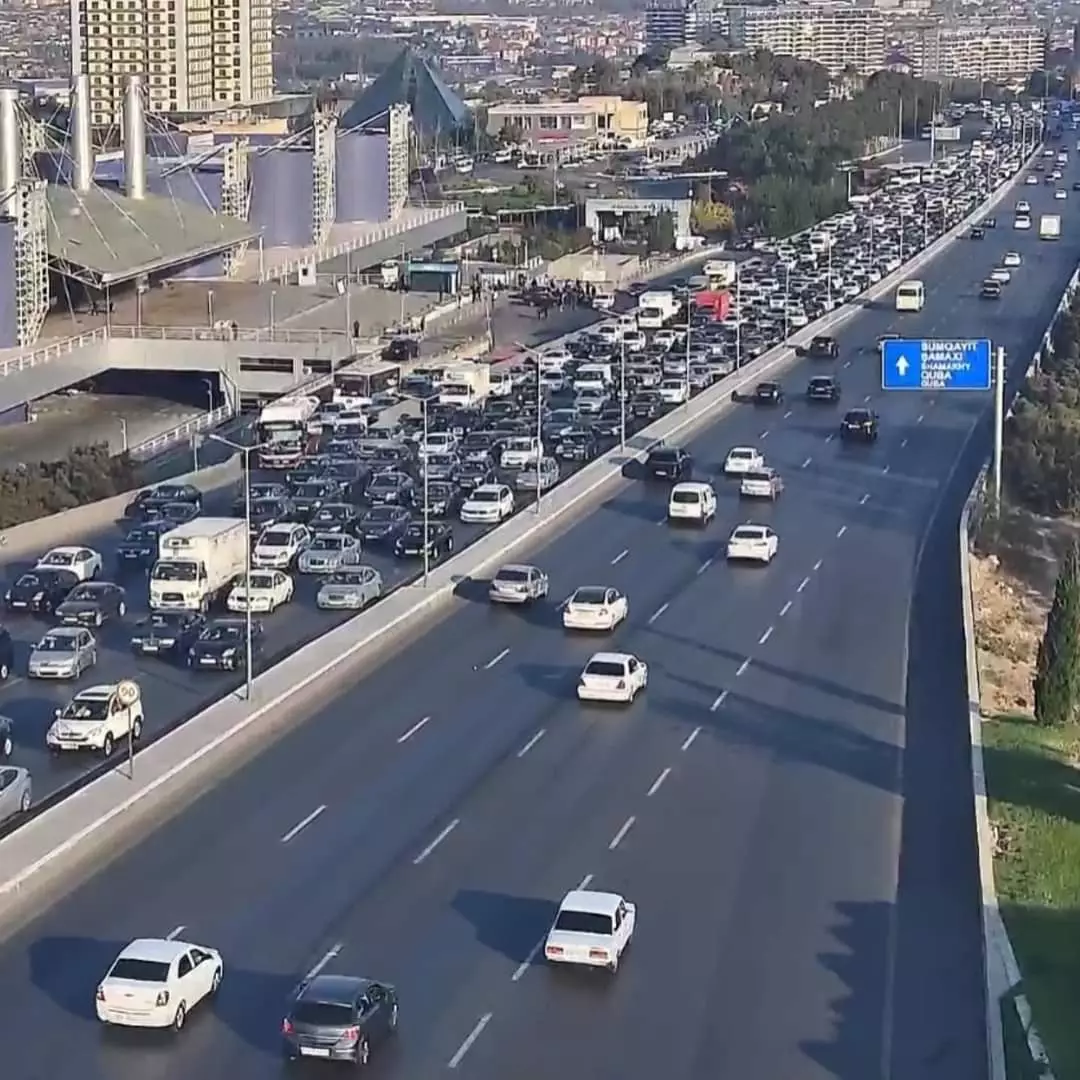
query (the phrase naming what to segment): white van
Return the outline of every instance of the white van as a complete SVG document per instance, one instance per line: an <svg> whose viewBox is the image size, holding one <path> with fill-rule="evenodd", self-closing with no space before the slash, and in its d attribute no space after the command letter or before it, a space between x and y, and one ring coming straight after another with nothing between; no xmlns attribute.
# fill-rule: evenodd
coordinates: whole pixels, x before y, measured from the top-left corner
<svg viewBox="0 0 1080 1080"><path fill-rule="evenodd" d="M923 309L925 302L925 287L923 282L915 280L910 280L902 283L897 288L895 298L895 310L899 312L917 312Z"/></svg>
<svg viewBox="0 0 1080 1080"><path fill-rule="evenodd" d="M586 389L597 389L602 391L613 382L612 365L607 363L591 363L580 366L574 375L573 388L576 393Z"/></svg>
<svg viewBox="0 0 1080 1080"><path fill-rule="evenodd" d="M717 497L711 485L701 482L683 482L675 485L670 492L667 517L670 524L693 523L705 526L715 517L717 510Z"/></svg>

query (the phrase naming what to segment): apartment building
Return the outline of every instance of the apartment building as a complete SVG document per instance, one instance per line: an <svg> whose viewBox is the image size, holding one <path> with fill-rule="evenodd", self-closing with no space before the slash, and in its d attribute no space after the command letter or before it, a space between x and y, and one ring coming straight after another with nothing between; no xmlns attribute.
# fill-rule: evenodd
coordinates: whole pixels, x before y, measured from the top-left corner
<svg viewBox="0 0 1080 1080"><path fill-rule="evenodd" d="M126 75L142 74L150 112L192 112L226 103L243 103L267 99L273 92L272 44L273 0L70 0L72 70L89 75L92 124L104 126L119 123Z"/></svg>
<svg viewBox="0 0 1080 1080"><path fill-rule="evenodd" d="M912 60L916 73L942 77L1002 81L1016 76L1025 77L1046 65L1048 39L1045 30L1033 22L980 23L976 21L937 22L924 27L908 46L905 38L905 52Z"/></svg>
<svg viewBox="0 0 1080 1080"><path fill-rule="evenodd" d="M647 49L679 48L691 43L696 39L698 28L698 0L648 0L645 13L645 43Z"/></svg>
<svg viewBox="0 0 1080 1080"><path fill-rule="evenodd" d="M487 132L496 137L507 127L519 127L526 142L533 143L563 140L610 144L621 143L633 148L644 145L648 130L647 103L627 100L614 96L599 95L582 97L575 101L554 100L539 102L505 103L491 106L487 113Z"/></svg>

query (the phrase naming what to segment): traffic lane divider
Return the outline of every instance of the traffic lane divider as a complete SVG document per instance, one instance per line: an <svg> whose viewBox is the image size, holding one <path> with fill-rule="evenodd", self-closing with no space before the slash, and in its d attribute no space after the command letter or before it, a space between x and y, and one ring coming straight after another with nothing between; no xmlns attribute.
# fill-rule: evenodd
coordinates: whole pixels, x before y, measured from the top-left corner
<svg viewBox="0 0 1080 1080"><path fill-rule="evenodd" d="M146 814L167 816L216 774L228 772L243 751L261 740L279 724L293 719L288 705L314 686L333 693L342 668L357 661L370 662L372 649L388 649L430 615L449 608L460 585L471 576L481 575L521 550L568 526L589 500L627 482L623 473L628 462L642 462L652 447L712 423L733 406L732 397L766 375L780 371L797 360L793 347L848 321L862 310L865 303L855 300L795 334L790 343L774 348L678 410L643 430L624 450L611 451L544 497L544 515L518 515L433 572L426 587L408 586L390 595L375 608L338 627L256 678L252 705L236 694L218 702L137 754L134 778L121 765L0 841L0 865L13 871L0 885L0 920L18 919L63 878L77 877L81 869L99 869L103 854L120 850L120 838L148 830ZM1008 193L1017 181L1014 176L978 209L866 294L870 299L885 293L939 254Z"/></svg>

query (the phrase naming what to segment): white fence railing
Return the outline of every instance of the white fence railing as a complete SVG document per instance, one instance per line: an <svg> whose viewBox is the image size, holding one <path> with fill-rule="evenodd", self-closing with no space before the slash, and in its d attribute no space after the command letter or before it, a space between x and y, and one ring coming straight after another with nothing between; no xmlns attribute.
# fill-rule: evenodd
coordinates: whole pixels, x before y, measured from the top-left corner
<svg viewBox="0 0 1080 1080"><path fill-rule="evenodd" d="M128 448L128 452L132 457L143 460L155 457L176 444L191 440L204 431L210 430L230 420L234 414L233 404L229 402L221 407L188 420L169 430Z"/></svg>
<svg viewBox="0 0 1080 1080"><path fill-rule="evenodd" d="M0 361L0 377L2 377L44 364L88 346L104 342L108 337L108 331L104 326L90 331L54 341L27 351L9 359Z"/></svg>

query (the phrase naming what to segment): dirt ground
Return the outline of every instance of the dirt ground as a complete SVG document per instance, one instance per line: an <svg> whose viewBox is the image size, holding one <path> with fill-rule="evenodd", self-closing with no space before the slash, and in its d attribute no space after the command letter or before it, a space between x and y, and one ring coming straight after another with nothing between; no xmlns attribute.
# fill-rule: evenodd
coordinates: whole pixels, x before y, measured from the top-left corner
<svg viewBox="0 0 1080 1080"><path fill-rule="evenodd" d="M984 527L977 535L970 564L975 610L976 638L980 676L981 705L984 715L1032 713L1032 679L1034 663L1056 577L1058 557L1073 537L1080 535L1080 522L1042 518L1021 510L1006 510L1002 524L992 528Z"/></svg>

